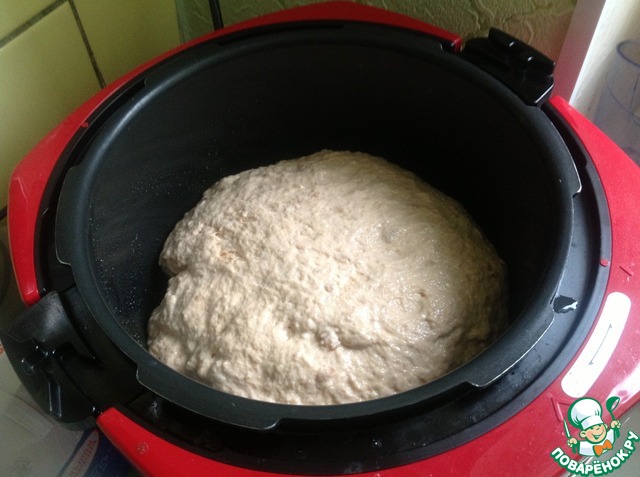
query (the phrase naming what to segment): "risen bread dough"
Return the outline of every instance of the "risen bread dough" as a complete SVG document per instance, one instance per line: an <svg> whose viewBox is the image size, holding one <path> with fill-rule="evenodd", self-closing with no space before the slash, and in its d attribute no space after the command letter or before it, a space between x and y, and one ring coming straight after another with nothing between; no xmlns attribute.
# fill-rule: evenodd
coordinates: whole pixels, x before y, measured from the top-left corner
<svg viewBox="0 0 640 477"><path fill-rule="evenodd" d="M314 155L225 177L204 193L202 201L181 220L167 239L159 262L171 276L165 298L151 316L148 327L150 352L172 368L217 389L253 399L293 404L334 404L373 399L417 387L461 365L483 350L501 329L503 313L504 264L461 206L408 172L383 160L361 153L323 151Z"/></svg>

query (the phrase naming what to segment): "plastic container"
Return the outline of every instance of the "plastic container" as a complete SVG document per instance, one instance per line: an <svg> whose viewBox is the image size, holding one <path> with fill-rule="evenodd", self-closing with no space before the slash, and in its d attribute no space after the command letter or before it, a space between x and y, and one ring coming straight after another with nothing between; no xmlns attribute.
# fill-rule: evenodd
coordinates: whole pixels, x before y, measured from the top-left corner
<svg viewBox="0 0 640 477"><path fill-rule="evenodd" d="M594 122L624 150L636 163L640 165L640 40L629 40L619 44L596 111Z"/></svg>

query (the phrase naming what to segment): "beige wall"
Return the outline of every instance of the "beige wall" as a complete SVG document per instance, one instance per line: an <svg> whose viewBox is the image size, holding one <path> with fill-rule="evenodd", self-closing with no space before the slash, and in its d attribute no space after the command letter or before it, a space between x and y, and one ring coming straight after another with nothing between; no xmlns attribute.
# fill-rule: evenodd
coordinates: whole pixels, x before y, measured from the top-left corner
<svg viewBox="0 0 640 477"><path fill-rule="evenodd" d="M528 43L554 59L558 58L559 52L577 0L360 0L356 2L384 8L423 20L457 34L466 39L478 36L486 36L490 27L500 28ZM288 7L315 3L319 0L220 0L222 14L226 24L230 24L265 13ZM185 0L193 2L198 0Z"/></svg>

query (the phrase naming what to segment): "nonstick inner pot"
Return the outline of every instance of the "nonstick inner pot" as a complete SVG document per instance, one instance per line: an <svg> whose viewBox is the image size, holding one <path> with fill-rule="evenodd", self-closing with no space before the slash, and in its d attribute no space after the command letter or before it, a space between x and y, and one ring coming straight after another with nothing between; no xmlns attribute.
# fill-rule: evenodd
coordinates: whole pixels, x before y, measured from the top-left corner
<svg viewBox="0 0 640 477"><path fill-rule="evenodd" d="M179 376L172 376L145 351L147 318L165 293L166 279L157 262L165 238L183 214L196 204L204 190L225 175L326 149L364 151L399 164L462 203L497 249L509 268L509 330L488 352L475 371L480 386L501 374L529 349L548 326L548 307L562 271L570 236L572 162L565 146L541 110L523 104L511 91L452 53L443 52L438 45L416 35L386 28L359 25L294 29L201 44L172 57L129 84L116 105L104 105L109 118L93 131L90 144L77 154L77 165L70 170L61 195L59 236L58 253L72 268L78 285L92 312L109 337L140 366L140 376L167 374L153 382L154 391L207 415L212 394L196 399L194 393L216 393ZM383 406L404 404L393 397L383 400Z"/></svg>

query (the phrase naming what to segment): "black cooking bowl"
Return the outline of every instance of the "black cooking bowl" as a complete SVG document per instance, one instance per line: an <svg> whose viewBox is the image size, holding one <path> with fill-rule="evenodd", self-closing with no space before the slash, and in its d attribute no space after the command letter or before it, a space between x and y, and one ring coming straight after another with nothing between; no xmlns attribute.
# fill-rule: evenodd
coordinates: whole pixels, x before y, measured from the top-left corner
<svg viewBox="0 0 640 477"><path fill-rule="evenodd" d="M456 388L486 386L511 368L538 340L553 321L551 302L565 266L573 222L572 197L579 188L575 168L565 144L540 108L525 105L512 91L454 53L443 51L439 43L410 32L368 24L329 24L251 32L210 41L189 48L141 74L104 105L69 157L69 170L60 194L56 223L56 243L58 260L70 265L79 290L91 314L107 336L136 364L139 382L159 396L206 417L249 428L269 428L284 420L325 421L376 416L430 402ZM388 398L339 406L292 406L258 402L215 391L179 374L154 359L146 350L146 321L165 293L167 279L157 263L165 239L181 216L196 204L204 190L222 177L252 168L316 152L322 149L362 151L385 158L409 170L462 203L490 239L509 268L509 328L496 343L471 362L433 383Z"/></svg>

